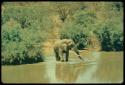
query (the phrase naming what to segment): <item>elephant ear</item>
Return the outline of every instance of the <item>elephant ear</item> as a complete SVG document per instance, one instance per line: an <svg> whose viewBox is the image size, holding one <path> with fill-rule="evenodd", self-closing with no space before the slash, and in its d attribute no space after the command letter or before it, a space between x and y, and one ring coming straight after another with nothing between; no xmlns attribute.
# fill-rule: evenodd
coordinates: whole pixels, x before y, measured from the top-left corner
<svg viewBox="0 0 125 85"><path fill-rule="evenodd" d="M69 50L70 49L74 47L75 45L75 43L71 40L69 40L67 45L68 45Z"/></svg>

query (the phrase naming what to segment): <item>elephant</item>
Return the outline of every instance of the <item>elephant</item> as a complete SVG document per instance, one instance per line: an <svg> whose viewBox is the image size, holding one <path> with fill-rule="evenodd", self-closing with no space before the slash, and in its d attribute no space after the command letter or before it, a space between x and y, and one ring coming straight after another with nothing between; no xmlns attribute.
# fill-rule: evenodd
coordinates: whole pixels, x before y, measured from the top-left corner
<svg viewBox="0 0 125 85"><path fill-rule="evenodd" d="M54 50L56 61L63 61L61 62L66 61L67 63L69 56L69 50L71 50L75 52L78 57L82 60L83 60L80 55L79 53L79 49L78 51L77 46L72 39L64 39L60 40L57 40L54 44L54 48L53 46Z"/></svg>

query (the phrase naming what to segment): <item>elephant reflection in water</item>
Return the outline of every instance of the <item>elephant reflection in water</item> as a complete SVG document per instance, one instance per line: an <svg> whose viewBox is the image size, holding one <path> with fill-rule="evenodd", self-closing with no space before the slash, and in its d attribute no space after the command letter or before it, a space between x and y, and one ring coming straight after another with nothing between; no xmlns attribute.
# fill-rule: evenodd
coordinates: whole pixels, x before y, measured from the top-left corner
<svg viewBox="0 0 125 85"><path fill-rule="evenodd" d="M77 79L77 78L81 72L80 68L78 68L74 67L74 65L63 63L57 63L56 66L56 70L55 74L57 79L62 81L66 83L72 83L76 81ZM67 70L68 70L68 71L67 72Z"/></svg>
<svg viewBox="0 0 125 85"><path fill-rule="evenodd" d="M64 61L68 61L69 55L69 50L71 50L75 52L79 59L80 58L82 61L83 59L81 57L77 48L77 45L75 45L74 41L70 39L61 39L63 40L59 40L55 42L54 46L54 50L55 56L57 61L61 61L59 60Z"/></svg>

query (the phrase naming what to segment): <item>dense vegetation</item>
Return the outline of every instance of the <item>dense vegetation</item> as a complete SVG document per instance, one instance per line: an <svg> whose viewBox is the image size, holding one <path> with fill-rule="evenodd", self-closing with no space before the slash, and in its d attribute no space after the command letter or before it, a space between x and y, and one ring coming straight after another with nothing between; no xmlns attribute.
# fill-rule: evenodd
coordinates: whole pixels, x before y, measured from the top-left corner
<svg viewBox="0 0 125 85"><path fill-rule="evenodd" d="M69 38L73 39L79 49L83 49L88 47L90 45L89 43L91 35L92 34L96 35L100 43L102 49L100 50L107 51L122 51L123 49L123 3L119 2L66 2L68 3L62 2L16 2L10 3L12 2L7 2L2 4L2 23L1 21L2 29L2 56L1 61L2 59L2 64L18 64L33 63L37 62L44 61L44 56L42 53L42 44L47 38L53 26L54 22L52 22L51 16L55 15L59 15L60 20L62 20L62 27L59 28L60 39Z"/></svg>
<svg viewBox="0 0 125 85"><path fill-rule="evenodd" d="M20 64L33 63L37 62L44 61L44 57L42 53L42 45L43 41L48 37L45 36L49 35L47 33L51 27L52 25L52 24L48 17L49 15L46 14L45 10L41 10L41 8L37 7L35 8L30 6L30 7L23 5L25 6L16 5L18 6L10 6L12 3L9 5L8 3L7 7L5 3L5 5L6 9L4 11L2 15L2 64Z"/></svg>
<svg viewBox="0 0 125 85"><path fill-rule="evenodd" d="M61 39L64 38L72 38L77 44L79 49L83 49L89 45L90 38L92 35L92 34L96 35L98 39L100 42L102 50L107 51L112 51L114 50L119 51L123 50L123 4L120 2L109 2L111 3L105 2L99 2L101 3L95 2L88 2L79 4L80 7L78 8L76 5L77 11L72 10L73 13L74 14L70 14L69 12L69 17L66 18L65 20L63 28L60 33L61 35ZM72 5L67 4L69 7ZM63 3L65 7L66 3L65 3ZM74 4L76 3L71 4L74 5ZM67 11L69 11L68 8ZM68 16L68 13L67 15Z"/></svg>

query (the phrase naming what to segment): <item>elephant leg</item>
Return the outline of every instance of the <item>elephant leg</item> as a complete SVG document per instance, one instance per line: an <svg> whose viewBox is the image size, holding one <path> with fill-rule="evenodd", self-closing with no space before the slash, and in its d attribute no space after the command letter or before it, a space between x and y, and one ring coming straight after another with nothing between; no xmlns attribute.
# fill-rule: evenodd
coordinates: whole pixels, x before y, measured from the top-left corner
<svg viewBox="0 0 125 85"><path fill-rule="evenodd" d="M62 52L60 52L61 57L61 61L64 62L64 53Z"/></svg>
<svg viewBox="0 0 125 85"><path fill-rule="evenodd" d="M56 53L56 61L60 61L60 58L59 53Z"/></svg>
<svg viewBox="0 0 125 85"><path fill-rule="evenodd" d="M54 50L55 52L56 61L60 61L59 51Z"/></svg>
<svg viewBox="0 0 125 85"><path fill-rule="evenodd" d="M65 54L66 60L67 63L69 56L69 52L68 50Z"/></svg>

